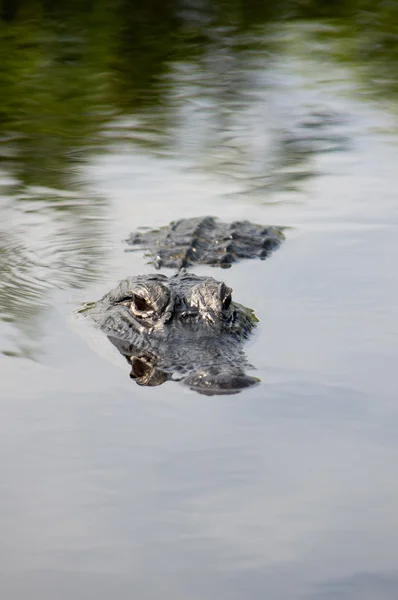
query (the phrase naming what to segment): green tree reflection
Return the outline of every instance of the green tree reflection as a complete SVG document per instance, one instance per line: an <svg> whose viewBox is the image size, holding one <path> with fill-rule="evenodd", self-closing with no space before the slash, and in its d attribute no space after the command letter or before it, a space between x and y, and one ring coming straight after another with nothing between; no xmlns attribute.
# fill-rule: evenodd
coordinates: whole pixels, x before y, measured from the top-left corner
<svg viewBox="0 0 398 600"><path fill-rule="evenodd" d="M314 175L313 158L326 146L334 152L347 146L343 135L331 138L326 128L335 116L316 110L294 131L283 123L275 133L272 149L266 149L264 156L250 143L249 115L255 108L261 90L263 103L272 82L258 84L257 71L271 73L286 49L285 28L300 21L313 22L312 39L321 39L328 60L342 62L355 70L368 92L367 98L395 99L398 89L398 3L366 0L277 0L273 2L262 0L58 0L0 0L0 201L12 211L26 214L34 201L39 212L46 213L56 231L60 220L69 233L52 238L62 259L56 276L48 277L47 286L82 285L100 272L101 245L97 241L104 225L100 217L105 204L82 185L82 168L97 153L109 151L114 122L130 118L128 139L144 151L185 154L184 140L178 139L184 119L188 138L196 122L201 134L195 166L242 180L245 194L284 190L298 191ZM29 241L7 222L0 226L1 250L0 265L3 281L0 291L0 309L5 318L19 322L24 308L13 300L13 283L24 284L35 319L45 303L46 291L40 286L36 262L30 260ZM72 261L79 266L79 277L73 277Z"/></svg>
<svg viewBox="0 0 398 600"><path fill-rule="evenodd" d="M216 58L215 36L237 56L262 48L252 31L262 25L294 19L332 19L336 26L325 30L323 36L341 42L329 50L337 59L362 66L375 93L397 93L398 77L395 67L398 53L398 3L364 0L342 0L333 3L317 0L306 0L270 2L248 0L179 3L169 0L154 0L144 3L126 0L79 1L50 3L43 0L3 0L0 25L0 135L3 142L0 147L1 166L14 176L19 186L42 185L65 188L72 185L78 168L94 150L99 151L103 143L101 132L104 125L117 115L137 113L150 114L159 132L168 126L168 98L172 81L163 82L175 62L199 62L206 53L213 52ZM234 92L244 91L244 65L237 60L232 66L235 72ZM224 102L231 90L226 87L220 102Z"/></svg>

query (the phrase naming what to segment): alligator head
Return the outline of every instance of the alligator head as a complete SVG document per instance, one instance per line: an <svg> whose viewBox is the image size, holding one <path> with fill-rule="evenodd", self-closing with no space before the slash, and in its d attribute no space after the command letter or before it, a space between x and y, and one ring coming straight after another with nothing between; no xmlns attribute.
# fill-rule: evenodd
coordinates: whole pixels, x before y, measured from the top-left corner
<svg viewBox="0 0 398 600"><path fill-rule="evenodd" d="M200 393L209 394L235 393L256 383L258 379L245 374L245 368L249 367L241 345L249 336L257 321L253 311L232 301L232 289L210 277L200 277L190 273L181 272L169 278L159 274L131 277L121 281L118 286L97 302L87 307L84 312L107 336L111 342L127 360L131 368L130 375L139 385L159 385L168 380L178 380Z"/></svg>

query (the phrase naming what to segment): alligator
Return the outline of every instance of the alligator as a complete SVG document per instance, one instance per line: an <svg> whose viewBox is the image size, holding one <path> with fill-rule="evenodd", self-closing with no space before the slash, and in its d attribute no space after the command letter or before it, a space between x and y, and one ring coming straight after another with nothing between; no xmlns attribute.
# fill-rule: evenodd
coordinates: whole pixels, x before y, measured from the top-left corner
<svg viewBox="0 0 398 600"><path fill-rule="evenodd" d="M126 359L131 368L130 376L140 385L159 385L168 380L177 380L204 394L231 393L252 385L259 380L244 373L248 364L242 349L242 342L247 339L258 321L252 311L232 301L231 288L211 277L202 277L183 271L168 278L162 274L127 277L99 301L87 307L91 318Z"/></svg>
<svg viewBox="0 0 398 600"><path fill-rule="evenodd" d="M258 321L253 311L233 301L231 288L211 277L195 275L186 271L187 265L198 264L227 266L241 258L264 258L281 243L283 236L282 229L260 226L244 221L227 224L216 221L212 216L199 219L188 219L172 222L169 227L131 234L129 243L147 249L152 262L158 269L165 266L179 269L170 277L158 273L127 277L97 302L87 304L80 312L88 316L125 358L130 366L130 376L138 385L155 386L170 380L179 381L197 392L208 395L236 393L257 383L259 378L248 375L245 369L250 368L243 349L243 344L249 337Z"/></svg>

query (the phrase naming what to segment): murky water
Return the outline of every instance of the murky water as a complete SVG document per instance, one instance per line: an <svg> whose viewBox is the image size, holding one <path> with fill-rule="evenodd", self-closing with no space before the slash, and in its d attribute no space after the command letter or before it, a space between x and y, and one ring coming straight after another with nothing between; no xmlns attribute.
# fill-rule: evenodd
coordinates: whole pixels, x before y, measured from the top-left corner
<svg viewBox="0 0 398 600"><path fill-rule="evenodd" d="M240 599L395 600L397 596L398 526L394 515L398 499L397 442L398 279L395 262L397 256L398 122L395 110L394 35L395 14L357 12L365 26L355 39L348 17L332 20L303 6L304 21L290 7L279 22L271 14L232 14L230 19L194 6L182 12L177 30L166 2L158 14L132 7L123 24L102 11L107 2L99 2L93 25L83 8L74 35L58 14L43 22L27 13L5 14L0 37L2 52L0 119L1 151L0 296L1 326L0 589L3 600L110 598ZM97 299L123 277L150 271L141 253L126 253L123 241L135 227L164 225L174 218L206 215L288 226L286 243L266 262L248 261L223 272L200 266L194 271L222 279L233 288L235 300L254 308L261 324L245 350L262 384L234 396L203 397L171 381L155 388L141 388L128 378L128 366L102 335L76 320L73 312L85 301Z"/></svg>

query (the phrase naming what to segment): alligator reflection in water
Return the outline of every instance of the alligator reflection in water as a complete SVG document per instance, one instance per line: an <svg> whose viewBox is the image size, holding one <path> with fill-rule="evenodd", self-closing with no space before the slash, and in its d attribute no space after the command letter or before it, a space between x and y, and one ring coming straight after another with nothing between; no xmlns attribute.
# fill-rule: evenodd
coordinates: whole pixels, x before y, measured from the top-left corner
<svg viewBox="0 0 398 600"><path fill-rule="evenodd" d="M244 372L249 366L242 347L243 342L249 337L258 320L252 310L232 301L231 290L225 284L210 277L200 277L184 271L169 278L160 274L132 277L122 280L117 287L97 302L86 306L82 312L93 320L131 365L131 376L139 385L152 386L159 385L168 380L180 381L197 392L210 395L235 393L258 382L257 378L248 375Z"/></svg>

